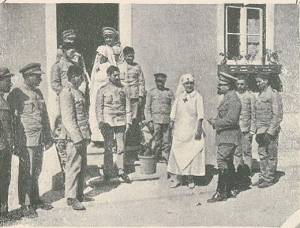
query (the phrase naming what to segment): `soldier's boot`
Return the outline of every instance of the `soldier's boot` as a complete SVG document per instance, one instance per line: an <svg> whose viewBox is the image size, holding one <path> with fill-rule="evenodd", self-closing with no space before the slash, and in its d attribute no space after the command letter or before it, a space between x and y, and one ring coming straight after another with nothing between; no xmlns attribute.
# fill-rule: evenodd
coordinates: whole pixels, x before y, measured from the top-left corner
<svg viewBox="0 0 300 228"><path fill-rule="evenodd" d="M239 170L238 168L238 172L240 172L240 186L239 187L240 190L245 190L249 189L251 184L252 184L251 177L251 172L249 166L248 167L245 163L240 169L240 171Z"/></svg>
<svg viewBox="0 0 300 228"><path fill-rule="evenodd" d="M218 177L218 182L216 191L212 197L212 198L207 200L208 203L213 203L221 201L224 201L228 199L227 194L226 187L227 189L226 182L226 177L227 173L226 170L219 169L218 172L219 172Z"/></svg>
<svg viewBox="0 0 300 228"><path fill-rule="evenodd" d="M239 193L239 191L237 187L237 175L235 171L236 170L231 169L227 169L226 171L225 169L225 180L224 180L226 184L225 185L227 196L229 198L235 198Z"/></svg>

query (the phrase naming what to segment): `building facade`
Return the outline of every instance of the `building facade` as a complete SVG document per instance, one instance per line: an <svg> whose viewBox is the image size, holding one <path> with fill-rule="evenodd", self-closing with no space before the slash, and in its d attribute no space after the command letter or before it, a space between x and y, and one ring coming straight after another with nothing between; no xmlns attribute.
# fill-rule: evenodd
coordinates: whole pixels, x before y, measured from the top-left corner
<svg viewBox="0 0 300 228"><path fill-rule="evenodd" d="M261 4L257 5L231 4L207 4L203 5L181 4L176 5L163 4L16 4L1 4L0 9L0 64L7 66L15 73L25 64L32 61L41 62L43 68L48 72L45 79L41 86L48 101L48 106L54 105L55 96L50 87L50 69L56 58L56 49L60 41L60 34L62 30L75 27L81 35L82 49L89 71L92 66L96 48L102 41L101 32L101 26L113 26L119 30L122 46L131 45L136 49L136 61L143 67L147 89L154 87L153 73L163 72L168 75L167 86L175 91L180 76L185 73L191 73L195 76L197 88L204 98L205 118L209 118L215 115L217 103L216 91L218 67L226 55L227 65L268 65L273 60L268 58L268 53L277 53L281 67L280 76L283 86L283 99L286 116L291 117L288 121L284 120L282 128L282 145L290 146L292 142L297 146L299 124L295 118L299 112L299 65L299 7L294 4ZM214 131L206 125L208 151L214 155ZM14 80L19 80L20 76L18 73ZM215 160L212 155L208 162ZM52 116L51 108L47 108Z"/></svg>

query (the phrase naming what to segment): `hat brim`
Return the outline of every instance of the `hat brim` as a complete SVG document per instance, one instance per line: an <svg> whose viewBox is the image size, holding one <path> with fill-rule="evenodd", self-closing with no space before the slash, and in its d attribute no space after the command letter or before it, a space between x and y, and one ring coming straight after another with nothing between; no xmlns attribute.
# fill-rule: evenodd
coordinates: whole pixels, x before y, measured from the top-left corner
<svg viewBox="0 0 300 228"><path fill-rule="evenodd" d="M9 73L1 76L0 75L0 79L12 77L16 74Z"/></svg>
<svg viewBox="0 0 300 228"><path fill-rule="evenodd" d="M44 74L46 73L40 70L36 70L38 71L34 71L26 74Z"/></svg>

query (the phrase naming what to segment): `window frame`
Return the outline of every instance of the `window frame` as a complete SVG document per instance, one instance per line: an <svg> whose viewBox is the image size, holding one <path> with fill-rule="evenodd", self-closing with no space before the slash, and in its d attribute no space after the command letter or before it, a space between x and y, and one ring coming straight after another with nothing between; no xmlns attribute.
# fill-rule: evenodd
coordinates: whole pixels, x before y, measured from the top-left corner
<svg viewBox="0 0 300 228"><path fill-rule="evenodd" d="M239 33L240 39L240 51L240 55L244 55L243 56L247 53L248 49L247 44L247 37L252 34L247 34L247 10L250 9L259 9L260 15L260 42L261 46L260 50L261 54L258 60L254 61L250 63L246 63L252 65L256 65L265 64L266 46L266 29L267 31L266 23L267 11L266 4L224 4L224 19L224 32L223 30L224 41L223 46L224 44L224 54L226 54L228 50L228 33L228 25L227 21L228 17L228 13L227 9L230 8L240 8L241 12L240 23L241 24ZM232 59L227 59L227 63L230 64L245 64L245 59L239 63ZM238 33L232 33L233 35Z"/></svg>

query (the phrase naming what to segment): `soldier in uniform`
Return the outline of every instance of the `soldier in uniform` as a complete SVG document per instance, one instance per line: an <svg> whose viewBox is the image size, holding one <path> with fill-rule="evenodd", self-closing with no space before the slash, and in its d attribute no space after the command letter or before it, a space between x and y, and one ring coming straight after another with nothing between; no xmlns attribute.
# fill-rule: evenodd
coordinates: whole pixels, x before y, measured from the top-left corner
<svg viewBox="0 0 300 228"><path fill-rule="evenodd" d="M109 78L109 82L101 87L97 92L96 103L96 110L98 125L104 138L104 145L105 149L104 156L104 172L105 178L110 178L110 171L113 165L113 154L114 136L117 144L117 153L116 164L118 168L118 173L119 177L123 179L124 182L129 183L131 182L128 176L124 170L124 157L125 147L124 143L125 139L125 133L129 128L131 124L131 119L130 104L129 95L124 85L120 81L120 72L118 68L112 65L107 70L107 74Z"/></svg>
<svg viewBox="0 0 300 228"><path fill-rule="evenodd" d="M85 210L85 208L81 202L85 200L83 191L84 189L84 178L86 170L87 150L87 146L90 141L90 130L88 116L88 109L86 105L86 100L83 94L79 89L80 85L83 80L83 72L81 67L72 64L67 71L68 80L70 84L64 87L60 95L61 113L62 123L65 129L66 135L65 137L68 141L66 149L67 153L66 170L65 195L67 199L67 204L75 210ZM61 135L60 138L64 138Z"/></svg>
<svg viewBox="0 0 300 228"><path fill-rule="evenodd" d="M234 89L236 78L229 75L225 73L221 73L219 77L218 90L218 94L222 94L225 96L218 107L218 113L216 118L208 120L209 122L216 131L217 158L218 172L218 183L216 191L212 198L208 200L208 203L211 203L225 200L229 197L235 197L237 193L236 193L234 184L235 178L235 170L233 162L234 157L234 153L239 143L241 133L239 125L239 120L241 109L241 103Z"/></svg>
<svg viewBox="0 0 300 228"><path fill-rule="evenodd" d="M61 47L63 54L61 58L52 66L51 77L51 84L52 88L56 93L58 95L62 89L67 83L68 82L67 77L67 72L68 68L72 65L77 64L81 66L84 72L84 81L80 87L81 91L85 93L86 91L86 85L89 81L89 77L87 73L84 61L82 56L77 50L77 46L76 42L77 36L75 31L73 30L67 30L63 32L62 37L63 43Z"/></svg>
<svg viewBox="0 0 300 228"><path fill-rule="evenodd" d="M167 76L162 73L154 74L156 86L156 88L151 89L147 94L146 98L145 113L146 120L151 128L154 129L155 141L154 152L155 150L155 155L158 160L162 159L167 162L169 157L170 145L170 137L169 130L170 116L172 105L174 98L173 92L169 89L165 87L166 80Z"/></svg>
<svg viewBox="0 0 300 228"><path fill-rule="evenodd" d="M252 138L256 131L255 122L255 97L252 92L247 90L247 81L245 77L241 77L237 82L237 94L240 99L242 106L239 123L242 133L240 142L235 153L235 166L237 169L237 180L240 188L248 188L251 183L251 177L250 179L252 164Z"/></svg>
<svg viewBox="0 0 300 228"><path fill-rule="evenodd" d="M127 86L130 98L130 102L132 117L132 122L133 120L131 132L138 132L138 123L141 121L143 112L141 112L143 104L145 93L145 81L141 66L138 63L134 62L134 57L135 53L133 48L128 46L123 49L124 62L118 66L120 70L120 78L123 83Z"/></svg>
<svg viewBox="0 0 300 228"><path fill-rule="evenodd" d="M9 93L12 85L11 81L11 77L14 75L9 72L9 69L5 67L1 67L0 70L0 217L6 217L8 212L8 194L11 176L11 164L13 145L12 117L9 105L5 99L4 96L5 93Z"/></svg>
<svg viewBox="0 0 300 228"><path fill-rule="evenodd" d="M19 156L19 178L18 182L19 192L19 202L22 207L24 216L29 217L36 217L37 215L35 209L39 208L47 210L53 209L51 205L41 201L39 197L39 191L38 180L41 172L43 159L43 150L49 149L52 145L52 138L49 120L45 102L42 94L38 87L42 80L41 76L44 74L39 63L30 63L22 68L19 72L23 75L24 83L20 88L14 88L7 98L14 116L14 127L16 130L16 137L15 141Z"/></svg>
<svg viewBox="0 0 300 228"><path fill-rule="evenodd" d="M255 105L256 111L256 125L257 129L256 134L256 140L258 144L258 152L260 160L260 173L259 182L253 185L258 184L258 187L262 188L272 186L276 180L276 172L278 160L278 138L280 130L280 124L283 118L283 114L282 99L280 94L270 86L271 75L267 74L259 74L256 79L257 84L259 89L259 93L256 99Z"/></svg>

